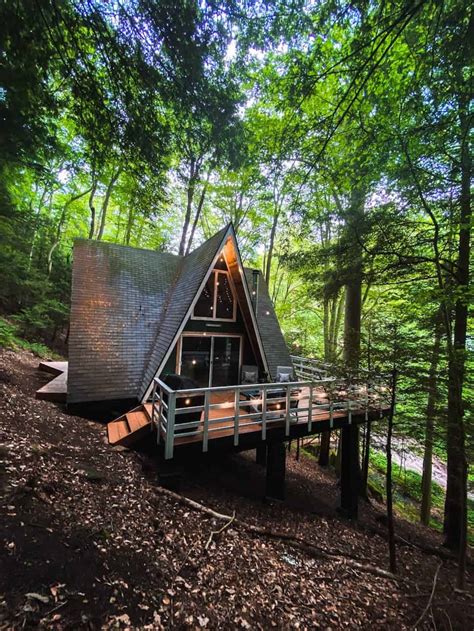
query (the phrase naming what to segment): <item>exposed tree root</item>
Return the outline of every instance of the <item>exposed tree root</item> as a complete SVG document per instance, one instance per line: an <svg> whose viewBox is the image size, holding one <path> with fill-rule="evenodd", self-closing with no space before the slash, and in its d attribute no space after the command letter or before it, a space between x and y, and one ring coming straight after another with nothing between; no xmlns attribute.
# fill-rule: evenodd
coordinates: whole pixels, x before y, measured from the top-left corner
<svg viewBox="0 0 474 631"><path fill-rule="evenodd" d="M376 566L369 564L363 563L340 553L329 552L318 547L313 544L293 536L286 533L280 533L255 526L236 518L235 515L228 515L220 513L184 496L162 487L157 487L157 492L207 515L219 520L227 522L223 528L217 531L211 532L211 540L213 535L221 532L232 523L250 533L259 536L263 536L278 541L285 541L292 547L301 551L314 558L325 559L338 559L345 565L357 570L375 575L385 579L406 582L406 579Z"/></svg>

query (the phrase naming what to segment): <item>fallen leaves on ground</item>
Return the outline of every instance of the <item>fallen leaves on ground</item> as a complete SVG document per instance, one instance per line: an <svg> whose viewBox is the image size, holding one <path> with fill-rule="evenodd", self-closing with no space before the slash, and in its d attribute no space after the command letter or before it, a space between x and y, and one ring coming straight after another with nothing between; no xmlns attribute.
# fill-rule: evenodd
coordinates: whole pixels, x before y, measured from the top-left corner
<svg viewBox="0 0 474 631"><path fill-rule="evenodd" d="M235 455L225 460L204 461L184 470L182 493L201 503L255 525L300 537L316 546L341 555L337 560L315 559L281 542L247 533L233 523L206 546L211 532L220 530L222 524L159 493L154 457L143 453L110 449L105 440L105 425L68 414L62 407L34 399L34 392L48 378L35 370L38 360L26 352L0 351L0 362L8 380L0 381L0 488L2 492L0 606L0 629L41 626L54 629L105 628L281 629L410 628L424 609L439 559L408 546L398 546L399 564L407 581L397 583L357 571L344 563L344 556L387 568L387 547L383 537L373 534L380 511L363 505L360 524L351 524L336 516L337 482L311 460L288 458L288 501L283 504L262 503L264 470L256 465L251 454ZM438 606L445 610L437 622L439 630L460 624L472 627L472 602L466 595L454 594L450 586L456 566L445 560L439 579ZM405 525L404 537L430 537L431 546L440 543L423 529Z"/></svg>

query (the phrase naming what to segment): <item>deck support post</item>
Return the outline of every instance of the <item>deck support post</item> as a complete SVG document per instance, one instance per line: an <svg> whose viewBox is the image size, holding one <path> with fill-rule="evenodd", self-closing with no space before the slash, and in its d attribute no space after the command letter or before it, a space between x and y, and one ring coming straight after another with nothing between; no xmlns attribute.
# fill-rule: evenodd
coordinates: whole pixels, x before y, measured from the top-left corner
<svg viewBox="0 0 474 631"><path fill-rule="evenodd" d="M284 442L269 442L267 446L266 481L266 498L284 501L285 497L285 484L286 462L286 450Z"/></svg>
<svg viewBox="0 0 474 631"><path fill-rule="evenodd" d="M358 442L357 438L358 428L356 425L352 424L342 428L341 433L341 487L340 510L341 514L350 519L357 519L358 513L359 481Z"/></svg>
<svg viewBox="0 0 474 631"><path fill-rule="evenodd" d="M325 431L320 434L320 449L318 462L319 466L324 467L328 467L329 465L330 446L331 436L331 430Z"/></svg>
<svg viewBox="0 0 474 631"><path fill-rule="evenodd" d="M266 466L267 462L267 444L263 442L256 446L256 462L257 464L262 466Z"/></svg>

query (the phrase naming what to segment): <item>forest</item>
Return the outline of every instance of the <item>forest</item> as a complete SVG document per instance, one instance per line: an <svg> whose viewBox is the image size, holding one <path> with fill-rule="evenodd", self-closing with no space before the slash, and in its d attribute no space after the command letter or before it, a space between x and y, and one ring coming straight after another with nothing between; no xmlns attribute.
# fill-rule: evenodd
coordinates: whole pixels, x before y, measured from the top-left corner
<svg viewBox="0 0 474 631"><path fill-rule="evenodd" d="M0 4L0 346L29 349L41 356L66 356L73 242L79 237L184 255L232 221L245 264L262 270L291 353L346 368L396 374L397 384L393 439L402 456L394 468L394 484L403 485L411 499L398 507L406 518L443 532L446 547L459 555L461 588L467 550L474 534L473 410L474 406L474 342L471 233L472 124L474 20L473 5L465 0L312 1L177 0L10 0ZM385 472L386 460L383 449L373 454L373 471ZM446 486L433 477L434 460L446 468ZM423 463L417 473L403 459L406 452Z"/></svg>

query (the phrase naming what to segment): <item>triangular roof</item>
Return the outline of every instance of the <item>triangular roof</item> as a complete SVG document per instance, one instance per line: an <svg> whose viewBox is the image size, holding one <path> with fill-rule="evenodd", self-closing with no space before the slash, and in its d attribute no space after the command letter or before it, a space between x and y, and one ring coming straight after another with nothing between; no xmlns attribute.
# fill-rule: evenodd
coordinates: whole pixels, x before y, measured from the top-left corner
<svg viewBox="0 0 474 631"><path fill-rule="evenodd" d="M233 226L230 224L183 259L181 271L169 295L167 306L158 329L156 340L143 376L142 388L139 394L139 399L147 399L149 394L154 376L159 373L173 349L181 332L191 316L194 306L214 267L221 252L225 249L236 258L238 274L242 277L242 293L238 295L239 303L243 313L247 328L253 331L263 364L267 367L264 349L251 304L250 296L242 264L235 233ZM238 284L238 279L230 264L229 270L233 276L234 284Z"/></svg>
<svg viewBox="0 0 474 631"><path fill-rule="evenodd" d="M74 403L112 399L142 399L147 395L154 376L164 365L190 315L220 253L224 250L250 340L267 371L274 376L277 364L288 365L291 361L262 276L258 282L257 310L255 314L249 289L254 271L243 269L234 230L231 223L186 257L97 241L80 239L75 241L72 288L69 354L68 403Z"/></svg>

